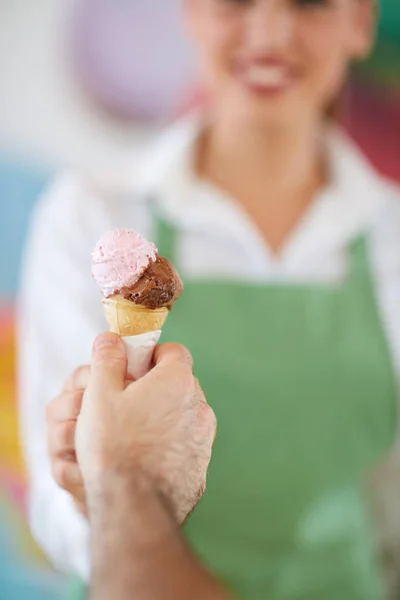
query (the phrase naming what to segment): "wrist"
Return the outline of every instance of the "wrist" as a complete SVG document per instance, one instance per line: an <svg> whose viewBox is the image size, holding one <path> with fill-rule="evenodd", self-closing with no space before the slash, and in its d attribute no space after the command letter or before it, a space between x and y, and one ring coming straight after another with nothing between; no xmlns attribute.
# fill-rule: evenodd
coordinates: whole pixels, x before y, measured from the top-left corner
<svg viewBox="0 0 400 600"><path fill-rule="evenodd" d="M167 503L159 493L154 483L146 474L139 470L135 471L108 469L99 471L95 477L87 484L88 510L93 531L100 530L104 532L123 528L127 518L136 531L135 539L138 544L145 543L156 543L175 533L177 528L171 512Z"/></svg>
<svg viewBox="0 0 400 600"><path fill-rule="evenodd" d="M87 494L92 503L100 504L107 501L107 499L119 490L125 489L130 491L136 495L144 496L145 495L150 495L154 493L151 479L138 469L128 469L121 467L98 467L86 481Z"/></svg>

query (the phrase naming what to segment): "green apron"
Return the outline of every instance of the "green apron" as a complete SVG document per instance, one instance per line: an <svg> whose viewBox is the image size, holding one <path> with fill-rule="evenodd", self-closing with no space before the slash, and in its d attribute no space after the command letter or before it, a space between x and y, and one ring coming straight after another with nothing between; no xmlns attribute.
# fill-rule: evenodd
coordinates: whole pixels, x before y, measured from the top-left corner
<svg viewBox="0 0 400 600"><path fill-rule="evenodd" d="M351 244L349 274L345 283L330 285L251 284L232 281L186 279L184 295L166 323L162 341L172 340L185 344L193 353L196 373L218 418L219 430L209 473L206 495L187 523L186 533L197 553L216 575L243 600L375 600L385 598L369 516L363 493L363 485L370 469L382 459L394 442L397 406L395 379L386 340L377 307L369 265L366 238L361 238ZM178 234L167 223L159 222L158 249L179 267Z"/></svg>
<svg viewBox="0 0 400 600"><path fill-rule="evenodd" d="M175 341L186 345L193 353L196 373L218 418L219 430L209 473L206 494L186 524L186 534L201 559L240 600L381 600L385 596L370 519L363 492L363 485L370 469L384 457L394 442L396 417L396 387L388 348L377 307L369 265L366 239L362 237L349 247L350 267L346 283L330 285L294 285L250 283L220 280L185 280L185 293L164 327L163 341ZM159 250L179 267L178 233L165 222L159 221L157 241Z"/></svg>

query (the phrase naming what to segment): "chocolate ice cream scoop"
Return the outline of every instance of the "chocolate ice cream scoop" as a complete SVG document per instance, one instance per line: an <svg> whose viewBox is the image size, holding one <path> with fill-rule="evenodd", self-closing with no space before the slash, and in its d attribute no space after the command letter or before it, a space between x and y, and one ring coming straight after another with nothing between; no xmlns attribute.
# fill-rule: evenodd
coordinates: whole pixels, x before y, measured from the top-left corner
<svg viewBox="0 0 400 600"><path fill-rule="evenodd" d="M141 277L133 286L122 288L119 293L120 295L136 304L143 306L150 309L156 309L164 307L171 309L175 301L179 298L183 291L183 284L178 274L172 264L165 258L157 254L155 261L150 264Z"/></svg>

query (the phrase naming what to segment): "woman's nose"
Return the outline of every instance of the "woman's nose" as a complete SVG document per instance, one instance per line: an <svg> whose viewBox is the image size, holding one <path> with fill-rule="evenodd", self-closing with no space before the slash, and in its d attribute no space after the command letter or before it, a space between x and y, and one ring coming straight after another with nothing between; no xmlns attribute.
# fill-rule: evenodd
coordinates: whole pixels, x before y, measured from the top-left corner
<svg viewBox="0 0 400 600"><path fill-rule="evenodd" d="M257 0L248 14L248 41L254 50L262 52L269 53L286 49L290 42L293 32L293 20L289 7L280 0Z"/></svg>

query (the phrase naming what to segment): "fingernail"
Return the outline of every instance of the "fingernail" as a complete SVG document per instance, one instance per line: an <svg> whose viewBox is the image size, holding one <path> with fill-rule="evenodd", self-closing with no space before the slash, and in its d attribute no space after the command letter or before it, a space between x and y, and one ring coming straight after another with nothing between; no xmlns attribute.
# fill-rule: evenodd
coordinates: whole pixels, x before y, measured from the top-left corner
<svg viewBox="0 0 400 600"><path fill-rule="evenodd" d="M115 346L120 344L120 339L118 335L116 334L110 333L106 333L97 337L97 338L94 343L94 348L95 350L99 350L106 347L110 347Z"/></svg>

